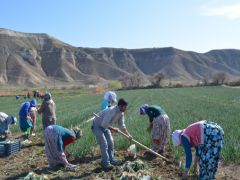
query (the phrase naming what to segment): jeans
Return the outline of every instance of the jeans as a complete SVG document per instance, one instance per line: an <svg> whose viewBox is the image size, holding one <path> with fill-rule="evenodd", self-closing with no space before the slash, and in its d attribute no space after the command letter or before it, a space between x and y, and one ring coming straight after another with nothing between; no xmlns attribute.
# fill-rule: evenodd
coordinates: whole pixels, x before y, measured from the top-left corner
<svg viewBox="0 0 240 180"><path fill-rule="evenodd" d="M92 130L93 132L96 137L97 141L98 145L99 143L102 159L101 164L102 162L102 166L106 167L110 165L111 164L109 163L114 161L114 145L112 135L109 129L105 129L101 127L100 127L95 123L93 121Z"/></svg>

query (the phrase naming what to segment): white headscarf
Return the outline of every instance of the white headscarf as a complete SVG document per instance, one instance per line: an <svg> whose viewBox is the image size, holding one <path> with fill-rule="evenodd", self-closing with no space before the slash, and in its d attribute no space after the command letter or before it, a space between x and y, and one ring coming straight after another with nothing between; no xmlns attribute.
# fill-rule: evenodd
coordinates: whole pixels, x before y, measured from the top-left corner
<svg viewBox="0 0 240 180"><path fill-rule="evenodd" d="M116 102L117 100L117 96L115 92L113 91L107 91L104 95L104 99L108 101L111 101Z"/></svg>
<svg viewBox="0 0 240 180"><path fill-rule="evenodd" d="M173 145L176 146L177 146L181 144L180 137L180 133L183 131L181 130L176 130L172 133L172 137Z"/></svg>

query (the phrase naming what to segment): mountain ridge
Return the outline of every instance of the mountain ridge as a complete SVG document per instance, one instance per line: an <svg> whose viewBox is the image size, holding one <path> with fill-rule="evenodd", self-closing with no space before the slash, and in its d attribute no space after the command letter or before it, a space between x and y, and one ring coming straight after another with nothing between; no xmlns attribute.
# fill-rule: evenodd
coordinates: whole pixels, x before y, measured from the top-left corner
<svg viewBox="0 0 240 180"><path fill-rule="evenodd" d="M229 79L237 79L240 75L240 50L236 49L231 49L211 50L205 53L199 53L192 51L186 51L174 48L174 47L154 48L130 49L122 48L112 48L106 47L100 48L78 47L73 46L59 40L45 33L26 33L0 28L0 84L4 85L8 84L19 85L38 86L44 84L59 82L70 83L91 84L106 83L110 80L117 80L137 74L144 80L142 85L149 84L148 77L160 72L164 74L164 79L171 81L177 81L195 83L207 77L210 79L215 74L219 72L225 72Z"/></svg>

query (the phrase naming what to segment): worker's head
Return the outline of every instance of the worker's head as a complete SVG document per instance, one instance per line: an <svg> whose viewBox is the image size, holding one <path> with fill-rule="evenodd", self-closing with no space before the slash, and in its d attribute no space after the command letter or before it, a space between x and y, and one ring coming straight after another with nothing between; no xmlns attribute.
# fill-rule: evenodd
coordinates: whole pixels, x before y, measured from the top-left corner
<svg viewBox="0 0 240 180"><path fill-rule="evenodd" d="M36 99L32 99L30 102L30 107L36 107L37 103Z"/></svg>
<svg viewBox="0 0 240 180"><path fill-rule="evenodd" d="M15 116L11 116L12 121L11 124L15 124L15 126L17 122L17 118Z"/></svg>
<svg viewBox="0 0 240 180"><path fill-rule="evenodd" d="M119 98L118 104L117 104L119 108L119 109L121 112L125 112L127 108L128 103L125 99L121 98L120 100Z"/></svg>
<svg viewBox="0 0 240 180"><path fill-rule="evenodd" d="M82 133L82 129L81 131L80 127L75 127L72 129L74 132L76 137L76 141L77 140L81 138L83 134Z"/></svg>
<svg viewBox="0 0 240 180"><path fill-rule="evenodd" d="M141 115L145 115L146 113L146 109L150 106L147 104L143 104L140 108L140 113Z"/></svg>
<svg viewBox="0 0 240 180"><path fill-rule="evenodd" d="M44 100L47 101L51 99L51 94L48 92L46 92L44 96Z"/></svg>
<svg viewBox="0 0 240 180"><path fill-rule="evenodd" d="M104 95L104 97L103 98L109 102L111 103L116 102L117 102L117 96L115 92L113 91L107 91Z"/></svg>
<svg viewBox="0 0 240 180"><path fill-rule="evenodd" d="M109 93L109 102L113 103L111 102L117 102L117 96L115 92L111 91Z"/></svg>
<svg viewBox="0 0 240 180"><path fill-rule="evenodd" d="M172 133L172 137L173 145L176 146L177 146L181 144L180 137L180 133L181 135L182 130L176 130Z"/></svg>

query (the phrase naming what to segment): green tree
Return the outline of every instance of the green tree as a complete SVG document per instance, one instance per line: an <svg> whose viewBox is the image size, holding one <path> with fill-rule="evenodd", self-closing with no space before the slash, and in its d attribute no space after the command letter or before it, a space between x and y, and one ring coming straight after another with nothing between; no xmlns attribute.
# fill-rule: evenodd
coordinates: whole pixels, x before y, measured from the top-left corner
<svg viewBox="0 0 240 180"><path fill-rule="evenodd" d="M116 90L123 88L122 87L121 82L117 80L112 80L114 81L110 81L110 83L108 85L109 89Z"/></svg>

